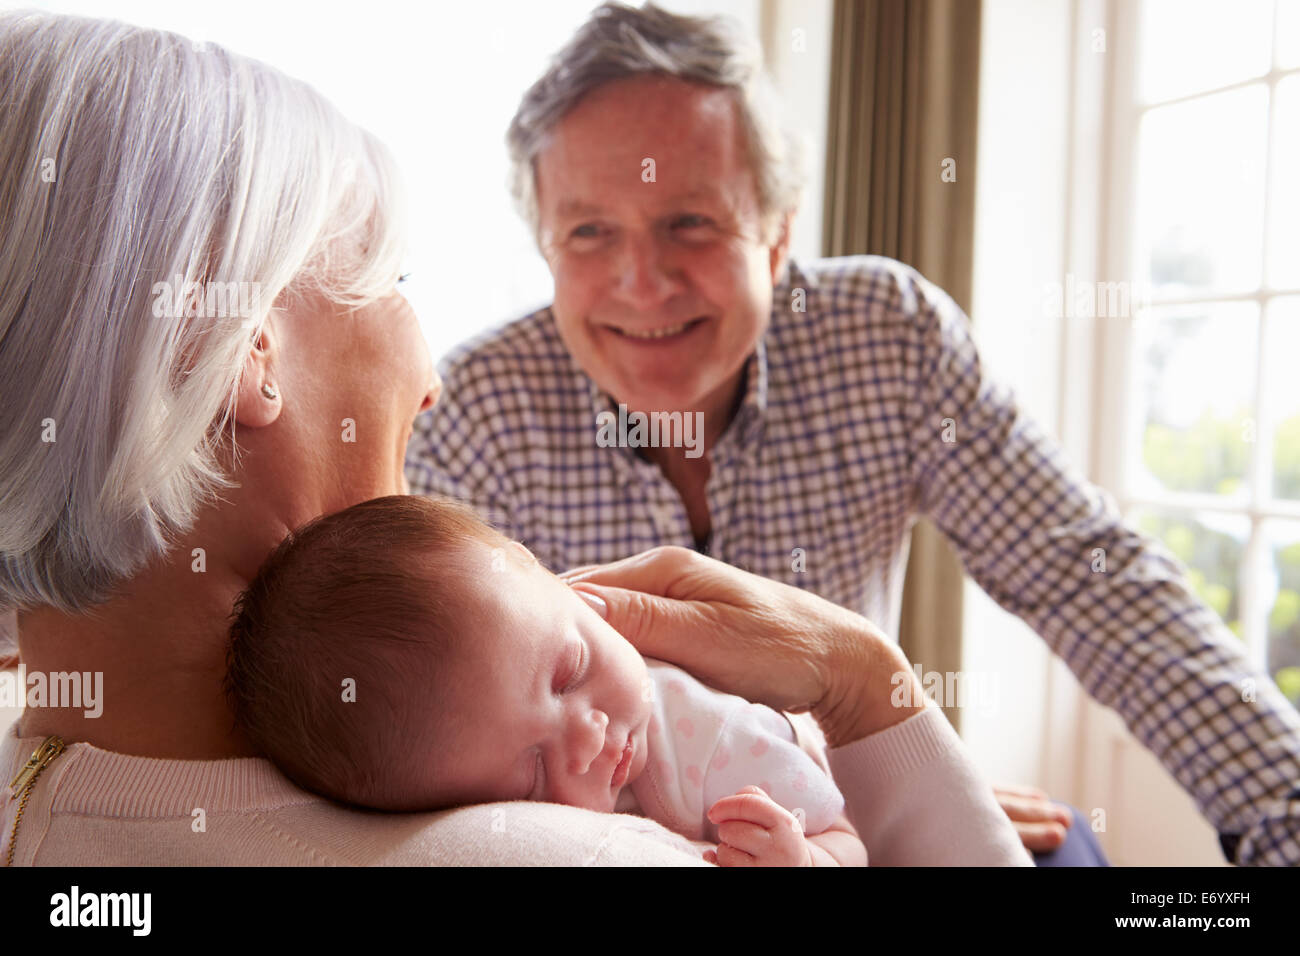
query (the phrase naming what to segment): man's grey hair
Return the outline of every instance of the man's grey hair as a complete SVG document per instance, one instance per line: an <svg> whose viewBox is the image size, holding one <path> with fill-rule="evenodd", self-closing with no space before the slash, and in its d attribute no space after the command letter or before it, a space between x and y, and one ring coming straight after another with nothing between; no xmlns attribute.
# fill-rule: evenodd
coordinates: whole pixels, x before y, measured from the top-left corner
<svg viewBox="0 0 1300 956"><path fill-rule="evenodd" d="M765 241L773 241L783 215L796 211L806 176L801 138L782 126L771 84L764 73L760 46L729 18L680 16L648 3L639 8L612 2L599 6L554 59L544 75L525 93L506 135L510 159L510 187L517 208L538 238L539 214L534 163L556 125L584 96L608 82L637 75L660 74L733 91L755 178Z"/></svg>
<svg viewBox="0 0 1300 956"><path fill-rule="evenodd" d="M0 14L0 427L0 608L49 606L77 612L99 602L191 528L200 507L230 485L237 454L233 425L238 382L251 345L274 307L311 297L357 308L392 291L406 247L398 171L389 153L309 87L255 61L174 34L102 20L17 11ZM252 288L246 308L197 317L174 304L205 288ZM172 290L160 309L160 288Z"/></svg>

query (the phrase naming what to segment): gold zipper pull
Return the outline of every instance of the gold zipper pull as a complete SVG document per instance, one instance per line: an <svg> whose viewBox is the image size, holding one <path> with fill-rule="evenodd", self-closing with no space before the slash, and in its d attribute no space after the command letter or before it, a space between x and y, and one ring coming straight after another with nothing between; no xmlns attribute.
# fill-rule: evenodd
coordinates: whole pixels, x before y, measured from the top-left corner
<svg viewBox="0 0 1300 956"><path fill-rule="evenodd" d="M10 785L12 794L16 796L47 764L64 750L64 742L60 737L52 735L44 740L32 754Z"/></svg>

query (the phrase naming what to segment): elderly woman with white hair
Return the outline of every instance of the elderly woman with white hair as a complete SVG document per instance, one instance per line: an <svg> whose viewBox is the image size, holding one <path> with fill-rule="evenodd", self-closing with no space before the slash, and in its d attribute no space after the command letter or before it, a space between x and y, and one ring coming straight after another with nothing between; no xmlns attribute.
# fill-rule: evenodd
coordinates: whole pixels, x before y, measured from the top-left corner
<svg viewBox="0 0 1300 956"><path fill-rule="evenodd" d="M7 864L700 864L703 849L647 819L547 804L478 805L428 815L360 813L297 789L235 731L222 689L231 602L286 533L320 514L407 489L402 466L413 419L437 400L440 386L411 308L396 290L403 240L398 176L388 152L308 87L263 65L171 34L112 22L26 13L0 15L0 219L0 609L18 610L18 646L27 674L77 673L103 682L98 711L33 701L0 743L0 768L15 785L6 792L2 821ZM901 653L860 618L806 593L707 563L694 597L727 610L718 627L772 639L746 642L745 658L770 678L751 681L752 694L819 718L832 744L853 752L874 779L841 780L842 788L892 809L862 835L884 853L922 829L929 804L906 799L912 766L891 768L884 756L901 747L925 704L918 685L910 706L890 706L895 674L914 680ZM969 818L952 820L979 849L964 862L1027 862L1011 830L978 806ZM954 735L949 747L924 755L936 794L986 792Z"/></svg>

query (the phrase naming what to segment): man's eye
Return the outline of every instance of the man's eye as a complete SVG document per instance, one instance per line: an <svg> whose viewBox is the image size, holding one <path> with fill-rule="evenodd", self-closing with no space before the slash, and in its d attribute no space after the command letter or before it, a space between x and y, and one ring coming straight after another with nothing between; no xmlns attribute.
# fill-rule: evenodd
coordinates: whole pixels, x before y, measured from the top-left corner
<svg viewBox="0 0 1300 956"><path fill-rule="evenodd" d="M691 229L700 228L711 224L711 221L706 217L692 214L679 217L673 221L673 227L677 229Z"/></svg>
<svg viewBox="0 0 1300 956"><path fill-rule="evenodd" d="M600 234L600 227L595 224L583 224L574 228L570 235L575 238L597 238Z"/></svg>

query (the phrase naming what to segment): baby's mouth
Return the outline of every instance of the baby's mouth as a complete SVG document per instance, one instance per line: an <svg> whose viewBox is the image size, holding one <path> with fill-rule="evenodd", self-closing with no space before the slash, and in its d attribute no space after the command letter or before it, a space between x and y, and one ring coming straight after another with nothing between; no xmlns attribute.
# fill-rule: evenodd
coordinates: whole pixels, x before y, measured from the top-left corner
<svg viewBox="0 0 1300 956"><path fill-rule="evenodd" d="M624 784L629 774L634 751L631 733L629 733L622 756L612 773L611 786L616 788Z"/></svg>

